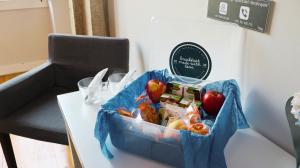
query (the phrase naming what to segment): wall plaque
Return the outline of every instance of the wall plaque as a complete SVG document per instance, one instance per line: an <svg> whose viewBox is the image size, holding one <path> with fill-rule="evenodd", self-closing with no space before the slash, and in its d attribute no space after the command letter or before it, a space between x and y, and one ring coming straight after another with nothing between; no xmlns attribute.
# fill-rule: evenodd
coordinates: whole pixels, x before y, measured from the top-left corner
<svg viewBox="0 0 300 168"><path fill-rule="evenodd" d="M270 16L269 17L273 1L268 0L209 0L208 7L207 17L218 20L235 23L242 27L250 29L261 32L266 32Z"/></svg>
<svg viewBox="0 0 300 168"><path fill-rule="evenodd" d="M172 50L169 62L171 71L173 74L181 76L194 78L203 80L207 78L211 72L212 64L210 57L207 51L202 47L200 45L193 42L184 42L179 44Z"/></svg>

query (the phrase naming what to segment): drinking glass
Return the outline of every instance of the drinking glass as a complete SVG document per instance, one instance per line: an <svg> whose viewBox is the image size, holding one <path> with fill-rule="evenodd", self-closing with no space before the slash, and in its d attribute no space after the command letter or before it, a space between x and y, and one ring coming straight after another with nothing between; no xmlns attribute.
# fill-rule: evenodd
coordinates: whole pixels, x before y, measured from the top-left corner
<svg viewBox="0 0 300 168"><path fill-rule="evenodd" d="M111 95L112 96L116 95L119 91L123 89L122 86L118 85L120 84L120 82L126 74L127 73L115 73L111 74L108 78L108 85Z"/></svg>
<svg viewBox="0 0 300 168"><path fill-rule="evenodd" d="M95 104L100 103L108 98L108 83L106 82L100 82L97 86L93 87L88 87L91 82L93 79L93 77L82 78L78 83L78 87L81 95L85 103L90 104Z"/></svg>

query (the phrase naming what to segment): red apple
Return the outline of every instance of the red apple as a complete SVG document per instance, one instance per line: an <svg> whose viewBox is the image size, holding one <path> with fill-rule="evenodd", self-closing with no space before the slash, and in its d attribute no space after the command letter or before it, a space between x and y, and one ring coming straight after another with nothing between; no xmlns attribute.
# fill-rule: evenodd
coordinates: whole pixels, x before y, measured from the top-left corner
<svg viewBox="0 0 300 168"><path fill-rule="evenodd" d="M224 102L225 98L225 96L223 94L213 90L209 90L203 95L202 100L202 106L206 113L213 116L217 116L218 113Z"/></svg>
<svg viewBox="0 0 300 168"><path fill-rule="evenodd" d="M149 97L152 101L154 103L158 103L160 100L161 95L166 91L166 87L165 83L162 82L158 80L154 79L147 81L146 90Z"/></svg>

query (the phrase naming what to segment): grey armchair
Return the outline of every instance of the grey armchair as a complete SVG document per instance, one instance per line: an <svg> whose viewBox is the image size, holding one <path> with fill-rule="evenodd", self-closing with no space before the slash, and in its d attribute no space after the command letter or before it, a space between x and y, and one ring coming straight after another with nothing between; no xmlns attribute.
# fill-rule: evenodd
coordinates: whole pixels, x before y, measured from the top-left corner
<svg viewBox="0 0 300 168"><path fill-rule="evenodd" d="M109 67L108 75L113 72L127 72L129 64L129 43L128 39L102 37L78 36L51 34L49 37L49 57L48 62L17 77L0 85L0 139L6 161L9 168L17 167L10 139L9 134L13 134L34 139L62 144L68 144L67 136L64 122L57 103L56 95L77 90L77 82L84 77L94 76L99 71L104 68Z"/></svg>

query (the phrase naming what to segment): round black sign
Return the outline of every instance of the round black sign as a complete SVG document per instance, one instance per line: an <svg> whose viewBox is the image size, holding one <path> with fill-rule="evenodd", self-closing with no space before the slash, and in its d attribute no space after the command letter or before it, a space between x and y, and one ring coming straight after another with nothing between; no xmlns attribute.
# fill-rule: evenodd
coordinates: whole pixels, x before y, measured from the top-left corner
<svg viewBox="0 0 300 168"><path fill-rule="evenodd" d="M170 68L173 74L181 76L194 78L203 80L207 78L210 74L212 65L210 57L207 51L202 47L198 44L191 42L185 42L178 45L172 50L169 62L170 64Z"/></svg>

